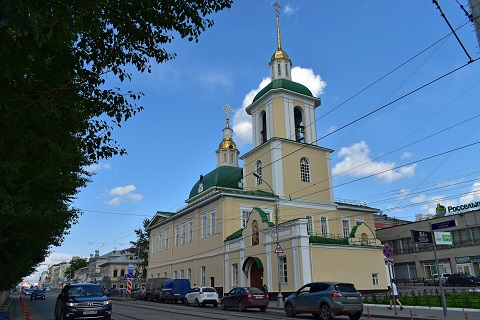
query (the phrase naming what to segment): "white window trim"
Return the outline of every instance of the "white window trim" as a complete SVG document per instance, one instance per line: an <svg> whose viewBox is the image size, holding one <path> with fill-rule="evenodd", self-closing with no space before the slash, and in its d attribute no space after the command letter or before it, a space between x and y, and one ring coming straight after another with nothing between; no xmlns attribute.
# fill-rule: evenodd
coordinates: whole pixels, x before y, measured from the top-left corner
<svg viewBox="0 0 480 320"><path fill-rule="evenodd" d="M208 217L206 212L204 213L202 213L201 218L202 224L201 235L202 233L202 238L206 238L208 235Z"/></svg>
<svg viewBox="0 0 480 320"><path fill-rule="evenodd" d="M187 234L187 223L185 222L184 221L181 225L181 232L180 241L183 246L186 242Z"/></svg>
<svg viewBox="0 0 480 320"><path fill-rule="evenodd" d="M190 221L189 219L188 226L188 242L192 242L193 240L193 235L194 221L192 218Z"/></svg>
<svg viewBox="0 0 480 320"><path fill-rule="evenodd" d="M210 235L215 235L216 233L216 209L211 209L210 212Z"/></svg>
<svg viewBox="0 0 480 320"><path fill-rule="evenodd" d="M176 225L174 228L174 245L177 246L178 246L180 241L179 242L180 238L180 225Z"/></svg>
<svg viewBox="0 0 480 320"><path fill-rule="evenodd" d="M158 231L158 252L161 252L162 250L163 234L161 230L159 233Z"/></svg>
<svg viewBox="0 0 480 320"><path fill-rule="evenodd" d="M321 233L324 237L325 236L329 234L329 224L328 217L326 216L320 216L320 227ZM326 218L325 219L326 232L324 233L323 234L322 218Z"/></svg>

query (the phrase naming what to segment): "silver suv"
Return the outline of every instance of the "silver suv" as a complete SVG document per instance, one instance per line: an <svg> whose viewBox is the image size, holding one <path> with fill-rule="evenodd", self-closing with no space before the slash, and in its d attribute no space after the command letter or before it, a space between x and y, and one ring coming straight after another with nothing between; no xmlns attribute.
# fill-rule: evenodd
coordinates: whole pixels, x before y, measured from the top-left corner
<svg viewBox="0 0 480 320"><path fill-rule="evenodd" d="M339 315L347 315L352 320L357 320L361 318L363 311L363 302L361 297L361 293L357 291L354 285L350 283L334 282L313 282L305 285L291 295L286 298L284 307L287 317L295 317L296 314L305 313L311 313L315 318L329 319Z"/></svg>
<svg viewBox="0 0 480 320"><path fill-rule="evenodd" d="M207 304L213 304L214 308L218 306L218 294L215 288L211 287L193 287L185 296L184 301L186 305L194 304L197 306L204 306Z"/></svg>

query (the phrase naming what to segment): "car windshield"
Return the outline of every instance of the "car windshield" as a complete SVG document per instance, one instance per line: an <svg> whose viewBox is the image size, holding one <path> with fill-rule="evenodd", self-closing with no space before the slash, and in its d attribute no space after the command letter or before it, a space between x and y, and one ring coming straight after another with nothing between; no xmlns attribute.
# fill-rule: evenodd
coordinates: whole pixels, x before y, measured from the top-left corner
<svg viewBox="0 0 480 320"><path fill-rule="evenodd" d="M252 287L245 288L245 291L251 293L263 293L263 291L257 288L253 287Z"/></svg>
<svg viewBox="0 0 480 320"><path fill-rule="evenodd" d="M99 297L104 295L104 293L101 287L93 286L86 286L84 287L80 286L70 287L68 294L71 297Z"/></svg>
<svg viewBox="0 0 480 320"><path fill-rule="evenodd" d="M216 289L214 288L203 288L203 291L206 292L216 292Z"/></svg>

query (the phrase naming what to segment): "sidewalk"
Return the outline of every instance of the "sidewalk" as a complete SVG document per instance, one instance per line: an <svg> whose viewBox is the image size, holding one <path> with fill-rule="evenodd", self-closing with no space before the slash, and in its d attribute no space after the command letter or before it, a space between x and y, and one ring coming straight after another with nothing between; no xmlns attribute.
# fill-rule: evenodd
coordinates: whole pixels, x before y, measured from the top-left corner
<svg viewBox="0 0 480 320"><path fill-rule="evenodd" d="M365 304L362 319L374 318L377 319L404 319L425 320L438 319L461 320L480 320L480 309L465 309L451 308L447 309L447 318L445 318L443 308L432 307L432 308L427 307L403 306L404 310L397 309L395 315L395 310L389 310L386 305ZM276 301L270 301L269 308L274 309L278 309Z"/></svg>

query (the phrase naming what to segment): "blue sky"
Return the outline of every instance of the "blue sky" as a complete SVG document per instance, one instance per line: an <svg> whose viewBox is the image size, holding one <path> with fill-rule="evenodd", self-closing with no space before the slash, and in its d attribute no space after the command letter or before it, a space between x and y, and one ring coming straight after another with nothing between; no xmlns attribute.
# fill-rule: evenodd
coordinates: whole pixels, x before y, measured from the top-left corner
<svg viewBox="0 0 480 320"><path fill-rule="evenodd" d="M316 110L318 145L336 150L332 155L334 198L365 202L393 217L414 221L416 214L434 212L436 203L452 205L479 201L480 177L479 125L480 62L466 63L470 60L431 0L383 1L379 0L331 1L292 0L280 2L282 47L292 59L292 80L305 84L323 102ZM271 0L236 0L231 9L212 16L216 25L202 34L198 43L189 43L178 38L167 48L179 55L175 60L153 67L151 74L134 73L132 83L120 83L109 75L106 84L145 93L140 102L146 109L114 131L114 138L128 151L128 155L103 161L90 169L96 172L92 182L79 195L74 205L84 211L61 247L51 248L52 253L37 270L42 271L49 265L69 260L73 256L89 257L96 249L102 254L127 247L145 218L152 218L156 211L175 211L183 207L191 189L201 174L205 175L217 166L215 154L221 139L226 117L221 107L228 103L234 110L231 119L236 144L242 155L251 149L251 124L244 110L256 92L269 82L269 61L277 46L275 9ZM473 26L455 1L439 0L439 4L454 28L468 53L474 60L480 58L477 38ZM458 1L468 9L468 0ZM462 68L436 81L434 81L458 68Z"/></svg>

